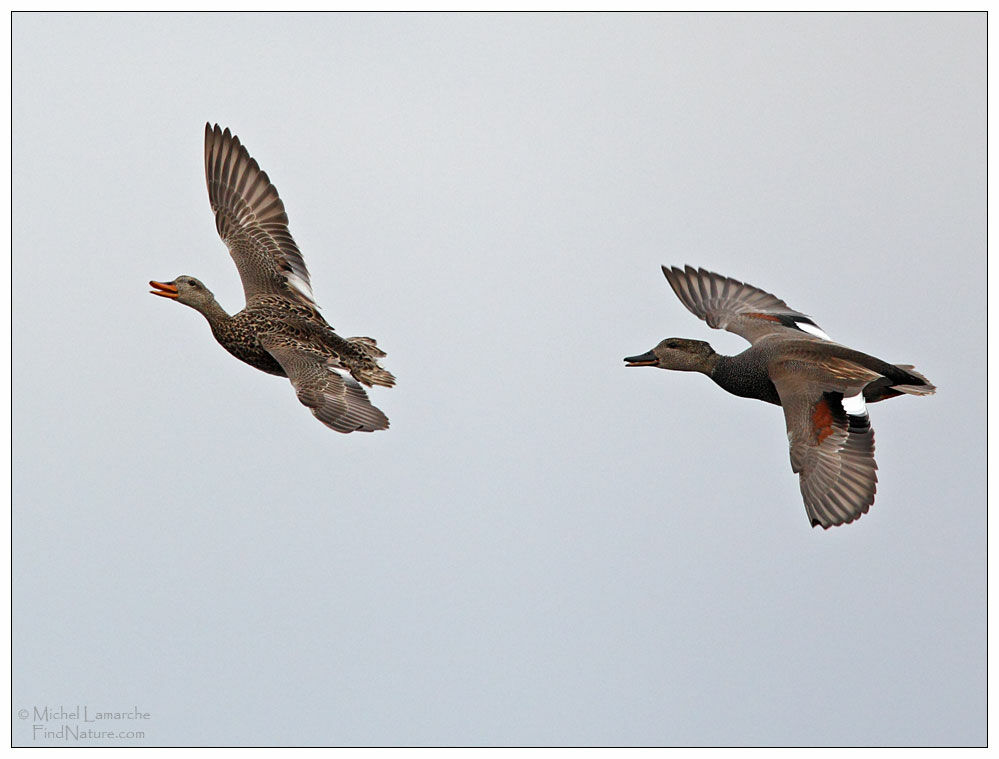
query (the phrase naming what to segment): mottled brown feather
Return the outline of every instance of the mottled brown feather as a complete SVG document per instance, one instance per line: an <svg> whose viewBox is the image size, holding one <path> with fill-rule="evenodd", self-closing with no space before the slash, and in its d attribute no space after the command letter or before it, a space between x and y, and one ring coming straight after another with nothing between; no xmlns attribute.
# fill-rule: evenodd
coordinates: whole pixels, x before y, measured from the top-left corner
<svg viewBox="0 0 999 759"><path fill-rule="evenodd" d="M210 203L216 218L217 231L228 248L240 274L247 304L258 295L277 295L315 307L309 273L304 260L288 228L288 218L276 188L238 139L228 130L206 124L205 143L205 170Z"/></svg>
<svg viewBox="0 0 999 759"><path fill-rule="evenodd" d="M392 387L396 378L377 363L385 354L370 337L341 338L321 315L313 299L307 267L287 227L288 219L277 190L231 130L205 124L205 166L208 191L219 234L227 246L242 279L247 307L230 317L201 282L185 274L170 283L151 282L155 294L169 293L169 298L200 311L208 321L216 339L230 354L262 371L290 378L299 398L321 422L340 432L386 430L389 419L371 404L361 384Z"/></svg>

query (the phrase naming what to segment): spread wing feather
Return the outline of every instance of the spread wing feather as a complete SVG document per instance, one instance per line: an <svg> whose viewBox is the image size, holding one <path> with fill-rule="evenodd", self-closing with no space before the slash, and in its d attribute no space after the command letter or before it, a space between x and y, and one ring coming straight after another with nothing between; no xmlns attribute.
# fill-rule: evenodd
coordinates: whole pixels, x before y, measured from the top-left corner
<svg viewBox="0 0 999 759"><path fill-rule="evenodd" d="M801 386L786 382L775 382L784 410L789 443L792 470L798 474L801 492L810 524L825 528L852 522L867 512L874 501L877 483L874 435L867 413L848 414L842 405L843 393L813 390L810 394Z"/></svg>
<svg viewBox="0 0 999 759"><path fill-rule="evenodd" d="M260 343L282 366L296 391L298 399L311 410L314 416L327 426L342 433L357 431L375 431L389 428L389 420L381 410L371 404L366 393L359 383L348 375L344 375L328 363L328 357L321 352L276 334L259 335Z"/></svg>
<svg viewBox="0 0 999 759"><path fill-rule="evenodd" d="M259 295L277 295L316 308L306 264L288 228L288 218L276 188L231 130L205 124L205 166L208 191L218 233L227 246L239 272L247 302Z"/></svg>
<svg viewBox="0 0 999 759"><path fill-rule="evenodd" d="M805 339L829 339L807 315L790 308L784 301L754 286L702 269L670 267L662 266L663 272L673 291L689 311L715 329L724 329L739 335L753 343L766 336L776 334L791 335Z"/></svg>

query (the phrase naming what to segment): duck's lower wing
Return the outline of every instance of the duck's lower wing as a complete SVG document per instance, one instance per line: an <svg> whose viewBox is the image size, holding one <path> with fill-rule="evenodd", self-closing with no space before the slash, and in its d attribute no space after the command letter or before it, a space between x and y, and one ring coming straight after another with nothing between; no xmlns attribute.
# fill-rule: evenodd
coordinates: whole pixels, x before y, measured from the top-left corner
<svg viewBox="0 0 999 759"><path fill-rule="evenodd" d="M371 404L365 391L352 377L342 375L326 363L325 357L319 352L291 341L279 335L263 335L259 338L262 345L282 366L295 389L300 402L311 409L314 416L327 426L339 432L346 433L361 431L369 432L389 428L389 420L381 410Z"/></svg>
<svg viewBox="0 0 999 759"><path fill-rule="evenodd" d="M813 526L829 527L852 522L867 512L874 501L877 483L874 434L866 411L851 405L851 414L843 407L843 393L831 391L804 392L804 388L778 383L777 388L784 409L793 471L799 474L800 487L809 520Z"/></svg>

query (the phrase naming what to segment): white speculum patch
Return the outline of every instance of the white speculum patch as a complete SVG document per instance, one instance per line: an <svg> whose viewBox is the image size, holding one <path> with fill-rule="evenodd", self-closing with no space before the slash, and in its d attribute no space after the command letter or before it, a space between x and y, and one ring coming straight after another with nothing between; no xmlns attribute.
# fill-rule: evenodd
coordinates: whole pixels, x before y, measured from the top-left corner
<svg viewBox="0 0 999 759"><path fill-rule="evenodd" d="M314 300L311 288L305 280L293 273L290 272L285 275L289 284L290 285L311 300Z"/></svg>
<svg viewBox="0 0 999 759"><path fill-rule="evenodd" d="M842 403L844 410L848 415L855 416L861 416L867 414L865 402L862 393L848 397L844 396Z"/></svg>
<svg viewBox="0 0 999 759"><path fill-rule="evenodd" d="M795 323L799 329L825 340L832 341L832 339L823 331L815 325L805 322L796 321Z"/></svg>

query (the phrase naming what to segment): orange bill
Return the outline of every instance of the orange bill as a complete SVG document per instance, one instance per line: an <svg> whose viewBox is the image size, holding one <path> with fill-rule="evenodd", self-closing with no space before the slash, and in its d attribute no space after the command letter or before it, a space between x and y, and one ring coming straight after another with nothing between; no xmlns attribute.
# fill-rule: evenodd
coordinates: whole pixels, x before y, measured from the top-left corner
<svg viewBox="0 0 999 759"><path fill-rule="evenodd" d="M178 288L172 283L163 283L155 281L149 281L149 285L155 289L150 291L152 294L170 298L178 298Z"/></svg>

